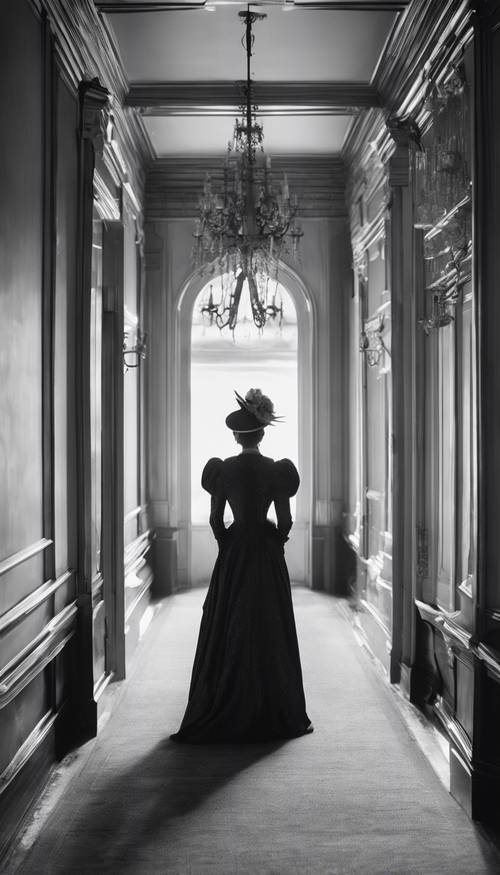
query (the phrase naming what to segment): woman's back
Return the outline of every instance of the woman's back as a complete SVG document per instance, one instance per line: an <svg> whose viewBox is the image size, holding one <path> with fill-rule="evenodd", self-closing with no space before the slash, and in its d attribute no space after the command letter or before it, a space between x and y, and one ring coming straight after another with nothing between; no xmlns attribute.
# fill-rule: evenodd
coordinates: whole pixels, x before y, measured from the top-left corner
<svg viewBox="0 0 500 875"><path fill-rule="evenodd" d="M291 519L288 500L297 490L300 481L298 473L292 462L287 459L276 461L257 452L245 451L236 456L230 457L225 460L214 458L207 462L202 477L202 484L212 495L211 524L215 531L219 529L223 517L225 502L229 502L236 524L252 527L265 523L270 505L275 502L279 530L285 538L291 525Z"/></svg>
<svg viewBox="0 0 500 875"><path fill-rule="evenodd" d="M235 522L248 524L265 522L270 505L274 498L273 477L275 461L258 453L243 453L226 459L223 465L222 485L233 514Z"/></svg>

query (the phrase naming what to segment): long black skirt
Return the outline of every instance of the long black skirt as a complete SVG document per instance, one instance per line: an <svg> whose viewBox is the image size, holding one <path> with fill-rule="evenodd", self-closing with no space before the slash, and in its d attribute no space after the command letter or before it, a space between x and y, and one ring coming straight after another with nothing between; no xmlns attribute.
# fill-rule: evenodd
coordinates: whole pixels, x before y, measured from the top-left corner
<svg viewBox="0 0 500 875"><path fill-rule="evenodd" d="M178 741L194 743L225 741L260 741L298 736L312 730L306 710L299 653L288 572L285 561L282 541L275 527L267 522L251 528L235 523L228 529L217 558L204 607L191 680L188 704L180 729L172 738Z"/></svg>

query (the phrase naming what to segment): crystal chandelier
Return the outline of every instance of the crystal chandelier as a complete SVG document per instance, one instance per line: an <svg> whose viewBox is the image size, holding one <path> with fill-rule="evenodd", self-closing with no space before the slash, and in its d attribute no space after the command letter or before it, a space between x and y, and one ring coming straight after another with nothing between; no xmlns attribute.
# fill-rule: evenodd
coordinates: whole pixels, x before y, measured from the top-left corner
<svg viewBox="0 0 500 875"><path fill-rule="evenodd" d="M221 274L231 277L231 282L223 284L223 293L217 305L213 300L204 303L205 312L210 316L210 323L234 331L238 318L238 311L245 280L247 281L253 320L258 329L262 329L268 319L274 319L280 314L275 305L267 296L267 279L272 275L277 279L279 260L284 253L296 257L303 232L296 219L298 205L296 196L291 199L286 173L277 192L273 184L270 158L265 156L263 148L263 126L256 121L258 108L255 102L250 67L253 45L252 24L267 17L248 8L239 14L245 25L244 45L247 59L247 79L242 88L244 100L241 110L241 119L236 119L232 142L228 144L227 154L224 162L223 189L220 193L212 190L211 176L207 175L199 204L199 215L194 233L194 261L202 268L209 264L213 272L217 267Z"/></svg>

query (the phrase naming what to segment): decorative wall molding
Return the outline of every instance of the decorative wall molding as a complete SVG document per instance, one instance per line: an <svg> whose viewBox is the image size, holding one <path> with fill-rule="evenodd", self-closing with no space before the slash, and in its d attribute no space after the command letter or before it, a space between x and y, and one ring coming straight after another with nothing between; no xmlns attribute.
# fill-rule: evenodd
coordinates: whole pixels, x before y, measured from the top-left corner
<svg viewBox="0 0 500 875"><path fill-rule="evenodd" d="M125 514L124 519L125 524L137 517L146 510L147 505L140 505Z"/></svg>
<svg viewBox="0 0 500 875"><path fill-rule="evenodd" d="M500 653L486 644L479 642L474 634L457 622L460 612L447 612L441 609L437 609L430 605L419 600L415 600L415 604L422 619L433 627L443 638L451 650L462 651L466 652L471 656L481 661L494 680L500 683Z"/></svg>
<svg viewBox="0 0 500 875"><path fill-rule="evenodd" d="M107 113L109 105L109 91L100 84L97 78L92 80L85 80L80 83L79 90L81 105L81 112L80 135L82 139L92 141L96 155L102 155L106 138L107 118Z"/></svg>
<svg viewBox="0 0 500 875"><path fill-rule="evenodd" d="M379 97L371 85L362 83L308 82L260 82L255 85L255 97L259 107L259 115L279 115L283 114L320 115L353 114L361 109L380 105ZM152 82L131 84L126 100L126 105L138 108L142 115L166 116L187 115L232 115L239 110L242 102L241 82L192 82L186 83Z"/></svg>
<svg viewBox="0 0 500 875"><path fill-rule="evenodd" d="M12 608L0 617L0 634L4 632L12 626L21 621L65 584L75 576L73 570L68 570L55 580L47 581L19 602Z"/></svg>
<svg viewBox="0 0 500 875"><path fill-rule="evenodd" d="M479 644L477 648L477 656L484 664L486 669L491 677L500 684L500 654L492 648L487 646L484 644Z"/></svg>
<svg viewBox="0 0 500 875"><path fill-rule="evenodd" d="M387 641L391 641L391 634L390 630L383 620L380 614L372 604L365 599L360 599L360 605L364 611L370 615L387 639ZM366 566L369 561L360 557L359 558L361 563Z"/></svg>
<svg viewBox="0 0 500 875"><path fill-rule="evenodd" d="M368 250L362 243L358 243L353 246L353 267L354 271L357 276L360 283L365 284L368 282Z"/></svg>
<svg viewBox="0 0 500 875"><path fill-rule="evenodd" d="M386 373L390 368L390 363L387 359L388 357L390 361L390 348L386 345L385 338L387 335L390 339L390 328L387 327L387 323L390 319L390 313L385 306L382 310L364 322L360 340L360 351L365 357L366 362L369 367L379 367L379 374Z"/></svg>
<svg viewBox="0 0 500 875"><path fill-rule="evenodd" d="M127 608L125 616L125 623L128 624L134 612L146 594L147 594L151 587L153 574L151 572L146 580L143 581L140 586L137 587L136 595L135 596Z"/></svg>
<svg viewBox="0 0 500 875"><path fill-rule="evenodd" d="M385 11L399 12L405 9L411 0L307 0L303 2L299 0L286 0L286 5L300 10L343 11L372 11L376 12ZM96 0L95 5L101 12L114 13L172 12L185 11L189 12L204 10L207 4L207 0L179 2L174 0L140 0L136 2L129 0L125 3L114 0Z"/></svg>
<svg viewBox="0 0 500 875"><path fill-rule="evenodd" d="M454 743L465 758L467 764L469 768L472 760L472 744L470 739L460 723L451 715L441 699L438 699L434 704L434 710L450 740Z"/></svg>
<svg viewBox="0 0 500 875"><path fill-rule="evenodd" d="M44 669L61 651L75 634L77 607L77 603L74 601L62 610L47 624L39 635L19 654L4 667L0 673L0 710L7 705L35 678L41 673Z"/></svg>
<svg viewBox="0 0 500 875"><path fill-rule="evenodd" d="M80 82L96 76L110 92L117 138L122 146L127 172L134 187L141 197L144 181L144 168L154 157L150 141L140 116L133 109L123 106L128 88L128 82L112 37L91 0L41 0L48 16L51 29L54 34L56 57L61 72L71 88L76 91Z"/></svg>
<svg viewBox="0 0 500 875"><path fill-rule="evenodd" d="M175 158L158 160L149 169L146 181L146 220L151 221L174 218L195 218L198 214L198 201L207 172L212 178L215 190L223 185L223 155L210 158ZM344 164L340 159L326 156L290 158L283 156L273 156L273 173L278 176L286 172L290 187L296 193L299 200L299 217L335 218L346 216Z"/></svg>
<svg viewBox="0 0 500 875"><path fill-rule="evenodd" d="M41 719L18 750L13 758L5 769L0 775L0 796L15 779L20 772L51 731L58 717L57 713L49 711Z"/></svg>
<svg viewBox="0 0 500 875"><path fill-rule="evenodd" d="M443 0L439 3L429 0L419 3L412 3L400 17L386 47L372 84L377 92L383 111L374 107L359 113L348 134L341 154L348 167L348 176L352 180L364 172L364 165L372 149L376 149L384 164L397 146L385 124L385 118L408 120L420 130L424 129L428 115L425 106L429 77L438 83L446 76L451 64L459 58L472 38L472 4L467 0Z"/></svg>
<svg viewBox="0 0 500 875"><path fill-rule="evenodd" d="M386 127L396 147L387 162L387 183L390 188L408 186L410 179L410 149L412 144L416 144L420 149L421 139L420 130L415 122L409 118L401 118L390 116L386 121Z"/></svg>
<svg viewBox="0 0 500 875"><path fill-rule="evenodd" d="M130 574L134 569L144 558L147 552L150 550L153 533L150 529L140 535L125 547L124 554L125 575Z"/></svg>
<svg viewBox="0 0 500 875"><path fill-rule="evenodd" d="M10 571L14 568L44 551L53 544L52 540L45 538L43 538L26 547L15 553L0 562L0 576Z"/></svg>
<svg viewBox="0 0 500 875"><path fill-rule="evenodd" d="M358 214L356 209L351 209L351 236L352 246L353 268L360 282L364 284L368 283L369 253L369 249L376 243L385 239L385 217L386 207L384 201L382 205L372 221L361 225L358 220Z"/></svg>
<svg viewBox="0 0 500 875"><path fill-rule="evenodd" d="M107 220L120 220L121 216L120 204L117 198L113 196L101 175L96 171L94 171L93 183L94 187L94 199L97 211L102 219Z"/></svg>
<svg viewBox="0 0 500 875"><path fill-rule="evenodd" d="M422 104L426 87L426 76L430 73L434 79L439 79L444 69L455 57L459 56L464 46L472 37L472 4L467 0L442 0L438 4L431 0L422 0L422 2L410 4L405 14L401 16L386 47L373 83L381 97L383 105L398 116L415 115L415 109Z"/></svg>

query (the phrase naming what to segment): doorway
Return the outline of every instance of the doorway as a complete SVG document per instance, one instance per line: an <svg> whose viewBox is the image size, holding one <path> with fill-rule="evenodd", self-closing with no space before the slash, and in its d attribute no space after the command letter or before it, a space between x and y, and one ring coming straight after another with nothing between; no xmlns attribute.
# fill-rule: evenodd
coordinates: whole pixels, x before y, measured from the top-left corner
<svg viewBox="0 0 500 875"><path fill-rule="evenodd" d="M273 458L290 458L298 467L298 403L297 314L293 299L281 283L268 277L266 284L267 298L275 313L260 330L253 324L247 281L243 286L238 322L233 332L227 327L220 330L209 314L209 302L220 300L223 284L229 280L224 275L210 279L200 291L193 305L191 335L191 578L197 582L208 578L217 551L207 523L210 510L210 498L200 484L201 471L207 459L213 456L225 458L239 453L232 434L224 424L228 412L237 407L234 390L244 395L249 388L259 388L273 400L277 413L284 418L280 423L267 429L261 449L264 454ZM304 569L294 561L295 575L304 580ZM295 554L295 540L292 533L288 549L289 554ZM230 524L233 516L227 506L226 525ZM292 514L295 519L295 497L292 501ZM273 518L273 506L268 515Z"/></svg>
<svg viewBox="0 0 500 875"><path fill-rule="evenodd" d="M224 279L213 274L209 281L198 274L191 276L182 290L176 306L175 355L170 415L174 427L172 433L172 494L175 507L178 584L181 588L207 584L216 554L216 545L208 525L209 497L201 488L200 479L204 464L212 455L225 458L238 452L233 436L224 423L226 415L236 407L234 390L244 394L250 388L260 388L273 399L277 413L286 421L267 430L262 447L263 453L274 458L290 457L298 467L301 477L301 486L292 507L294 522L291 538L287 545L287 561L292 581L311 586L311 542L313 455L313 314L308 294L300 278L286 264L280 263L278 289L274 279L270 279L269 294L283 300L283 321L271 320L260 336L251 319L250 306L242 294L238 322L234 335L226 329L221 331L201 314L201 307L210 294L217 296L217 284Z"/></svg>

